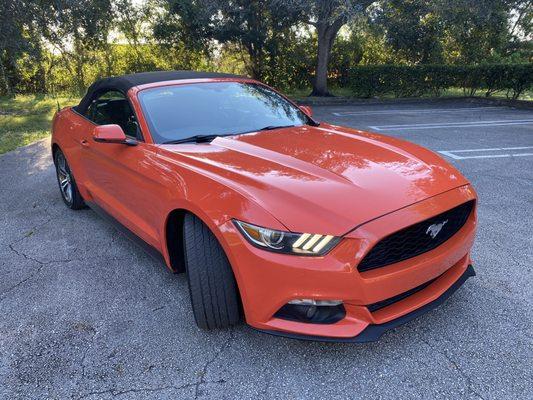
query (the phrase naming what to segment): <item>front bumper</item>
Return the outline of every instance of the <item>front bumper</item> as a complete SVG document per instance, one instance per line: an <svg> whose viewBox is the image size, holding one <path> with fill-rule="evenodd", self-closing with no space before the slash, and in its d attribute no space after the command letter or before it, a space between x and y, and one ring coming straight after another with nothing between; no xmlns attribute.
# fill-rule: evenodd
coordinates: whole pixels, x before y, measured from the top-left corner
<svg viewBox="0 0 533 400"><path fill-rule="evenodd" d="M251 246L242 236L230 221L221 225L222 242L234 271L241 295L246 322L254 328L269 333L314 340L329 340L355 342L376 340L385 331L399 325L440 304L456 290L473 272L469 253L474 241L476 226L476 214L474 210L463 227L445 243L430 251L407 260L364 272L357 271L357 264L376 243L390 233L426 219L475 198L475 193L470 186L464 186L420 202L367 223L347 234L335 249L323 257L305 257L272 253ZM339 300L343 302L346 313L344 319L332 324L307 323L275 317L276 311L293 299ZM433 281L421 290L411 295L377 310L370 311L369 306L398 296L430 281Z"/></svg>
<svg viewBox="0 0 533 400"><path fill-rule="evenodd" d="M460 278L439 297L433 301L403 316L389 322L382 324L373 324L369 325L360 333L356 336L351 338L346 338L319 336L304 335L280 331L257 329L259 331L268 334L302 340L329 342L358 343L364 343L376 341L386 332L396 328L436 308L442 304L457 290L461 287L468 278L476 275L473 265L469 265Z"/></svg>

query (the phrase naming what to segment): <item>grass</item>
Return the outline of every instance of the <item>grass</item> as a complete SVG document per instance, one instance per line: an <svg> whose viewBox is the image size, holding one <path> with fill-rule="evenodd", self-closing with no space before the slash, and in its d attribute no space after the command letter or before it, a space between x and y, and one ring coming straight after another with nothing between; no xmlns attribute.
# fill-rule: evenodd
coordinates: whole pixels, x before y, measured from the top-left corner
<svg viewBox="0 0 533 400"><path fill-rule="evenodd" d="M57 109L58 101L61 108L62 107L75 104L79 101L75 97L67 96L56 98L44 95L24 95L26 96L6 97L0 97L0 154L10 151L16 148L33 142L49 135L53 116Z"/></svg>

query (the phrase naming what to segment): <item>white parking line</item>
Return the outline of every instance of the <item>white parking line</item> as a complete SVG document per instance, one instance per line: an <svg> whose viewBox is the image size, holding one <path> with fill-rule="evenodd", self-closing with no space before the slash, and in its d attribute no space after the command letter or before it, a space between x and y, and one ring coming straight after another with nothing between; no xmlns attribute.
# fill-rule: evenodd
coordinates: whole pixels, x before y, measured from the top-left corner
<svg viewBox="0 0 533 400"><path fill-rule="evenodd" d="M336 112L332 112L333 115L340 116L374 115L401 114L406 114L445 113L465 112L480 111L492 110L505 109L510 109L507 107L503 107L489 106L487 107L468 107L464 108L442 109L398 109L388 110L370 111L356 111Z"/></svg>
<svg viewBox="0 0 533 400"><path fill-rule="evenodd" d="M445 155L456 160L470 159L493 158L516 157L529 156L533 156L533 152L515 152L518 151L529 150L533 150L533 146L525 146L521 147L493 148L475 149L453 150L442 151L438 151L438 153ZM463 156L455 153L474 153L476 152L487 152L496 153L496 154L469 155ZM498 153L503 151L507 153Z"/></svg>
<svg viewBox="0 0 533 400"><path fill-rule="evenodd" d="M524 120L504 120L484 121L462 122L439 123L421 124L388 125L374 126L369 126L369 128L379 131L387 130L388 131L409 129L409 130L432 129L452 128L467 127L484 127L499 126L522 125L528 125L533 124L533 119L528 119Z"/></svg>

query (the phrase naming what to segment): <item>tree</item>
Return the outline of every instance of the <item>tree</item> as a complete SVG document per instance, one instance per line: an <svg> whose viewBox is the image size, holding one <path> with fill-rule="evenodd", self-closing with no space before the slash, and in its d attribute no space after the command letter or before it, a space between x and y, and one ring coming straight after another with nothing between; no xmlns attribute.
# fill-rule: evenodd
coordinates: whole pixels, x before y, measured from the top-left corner
<svg viewBox="0 0 533 400"><path fill-rule="evenodd" d="M413 63L440 63L447 62L465 64L474 64L482 62L498 62L524 47L522 41L531 30L531 18L532 0L382 0L378 9L376 21L383 29L387 41L398 53L402 61Z"/></svg>
<svg viewBox="0 0 533 400"><path fill-rule="evenodd" d="M0 94L5 94L10 95L14 93L16 88L25 77L23 75L26 70L19 65L19 61L25 57L27 61L26 64L38 64L42 56L42 50L40 37L35 29L33 16L35 11L36 5L34 2L26 0L20 0L17 4L11 0L0 0ZM41 82L37 81L38 84L36 88L40 88ZM37 70L41 71L41 66L37 65Z"/></svg>
<svg viewBox="0 0 533 400"><path fill-rule="evenodd" d="M433 0L435 10L445 29L446 52L448 56L448 62L462 64L475 64L499 59L509 40L509 22L512 5L509 0Z"/></svg>
<svg viewBox="0 0 533 400"><path fill-rule="evenodd" d="M382 27L387 43L396 51L403 61L414 64L443 63L443 48L444 26L440 17L436 14L434 4L428 1L420 0L387 0L381 2L377 14L376 22Z"/></svg>
<svg viewBox="0 0 533 400"><path fill-rule="evenodd" d="M109 52L109 36L115 17L113 8L110 0L40 0L34 16L37 25L42 33L42 37L53 50L61 55L64 65L75 80L78 92L82 93L85 89L88 82L85 76L85 70L94 60L94 51L101 49Z"/></svg>
<svg viewBox="0 0 533 400"><path fill-rule="evenodd" d="M115 27L124 37L127 42L133 58L132 66L134 71L141 71L151 63L147 60L146 52L144 48L148 37L147 31L149 26L152 22L154 12L152 5L149 1L139 5L135 5L132 0L115 0L114 6L117 17Z"/></svg>
<svg viewBox="0 0 533 400"><path fill-rule="evenodd" d="M316 28L318 45L317 50L315 76L313 84L312 96L330 96L327 85L328 69L331 53L335 38L342 27L357 16L363 14L373 2L373 0L275 0L276 3L285 7L298 14L300 20Z"/></svg>
<svg viewBox="0 0 533 400"><path fill-rule="evenodd" d="M256 79L263 79L266 75L267 66L278 56L279 50L286 42L291 26L295 25L296 19L290 9L279 5L270 0L236 0L231 2L220 0L161 0L166 12L164 18L157 24L154 31L157 37L165 41L178 42L187 42L190 47L209 49L213 52L213 40L220 45L228 45L241 53L243 62L249 74Z"/></svg>
<svg viewBox="0 0 533 400"><path fill-rule="evenodd" d="M507 47L507 55L520 61L521 60L533 61L533 0L511 0L510 36L510 41Z"/></svg>
<svg viewBox="0 0 533 400"><path fill-rule="evenodd" d="M14 52L19 52L22 47L24 47L25 41L22 35L18 17L14 3L8 0L0 0L0 94L12 95L13 78L12 74L14 67Z"/></svg>

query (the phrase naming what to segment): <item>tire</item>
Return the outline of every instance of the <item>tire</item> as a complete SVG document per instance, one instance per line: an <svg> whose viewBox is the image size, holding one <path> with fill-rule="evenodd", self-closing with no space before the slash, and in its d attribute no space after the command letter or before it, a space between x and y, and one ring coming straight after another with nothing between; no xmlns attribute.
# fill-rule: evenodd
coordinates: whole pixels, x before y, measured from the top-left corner
<svg viewBox="0 0 533 400"><path fill-rule="evenodd" d="M184 219L184 249L186 270L193 312L197 326L203 329L227 328L236 324L240 320L239 301L237 287L233 272L225 253L215 236L203 222L193 215L187 214Z"/></svg>
<svg viewBox="0 0 533 400"><path fill-rule="evenodd" d="M56 175L61 195L64 202L70 209L77 210L84 208L85 204L76 184L74 177L69 167L67 160L61 150L57 149L54 154L54 162L56 170Z"/></svg>

